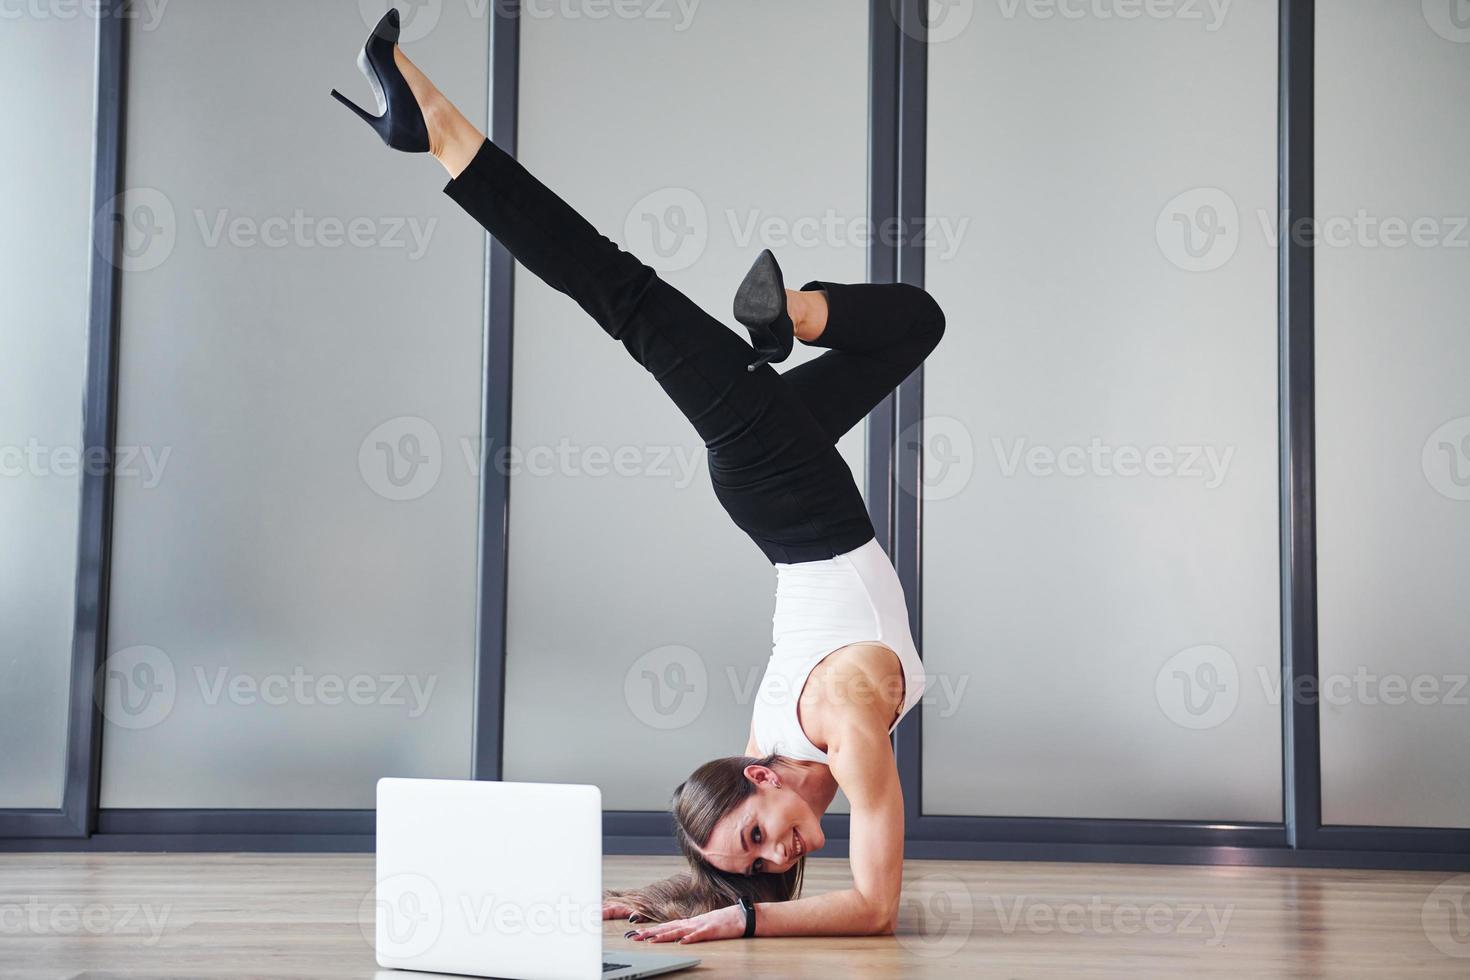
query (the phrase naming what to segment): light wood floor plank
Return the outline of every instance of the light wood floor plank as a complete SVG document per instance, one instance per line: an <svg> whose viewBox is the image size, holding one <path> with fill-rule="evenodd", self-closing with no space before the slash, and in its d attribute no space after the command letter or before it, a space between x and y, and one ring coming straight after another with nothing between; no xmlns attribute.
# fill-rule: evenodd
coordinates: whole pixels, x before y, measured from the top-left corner
<svg viewBox="0 0 1470 980"><path fill-rule="evenodd" d="M1124 865L911 861L906 866L902 924L897 937L734 941L679 948L705 958L702 968L684 976L903 978L954 977L1440 977L1470 978L1470 876L1439 873ZM31 978L363 978L398 980L417 975L377 970L360 922L374 873L369 855L0 854L0 976ZM609 857L604 878L609 888L638 884L677 869L677 858ZM807 892L815 893L848 884L845 860L812 859ZM635 945L622 938L625 923L607 924L610 948Z"/></svg>

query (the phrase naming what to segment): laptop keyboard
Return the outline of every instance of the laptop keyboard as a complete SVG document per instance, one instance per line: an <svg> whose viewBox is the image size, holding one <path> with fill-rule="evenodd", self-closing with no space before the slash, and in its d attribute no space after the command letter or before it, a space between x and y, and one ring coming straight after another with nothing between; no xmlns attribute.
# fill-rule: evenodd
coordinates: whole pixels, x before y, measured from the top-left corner
<svg viewBox="0 0 1470 980"><path fill-rule="evenodd" d="M632 964L626 964L603 962L602 967L602 972L609 972L621 969L628 968Z"/></svg>

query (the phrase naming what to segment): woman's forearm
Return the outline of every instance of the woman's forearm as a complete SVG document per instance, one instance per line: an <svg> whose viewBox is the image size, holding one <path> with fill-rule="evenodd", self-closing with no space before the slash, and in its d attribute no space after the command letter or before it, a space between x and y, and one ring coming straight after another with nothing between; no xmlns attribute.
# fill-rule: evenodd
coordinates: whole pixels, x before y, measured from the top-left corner
<svg viewBox="0 0 1470 980"><path fill-rule="evenodd" d="M892 933L896 925L898 906L897 896L877 900L867 897L854 889L845 889L811 897L772 903L761 903L756 906L756 936L761 937L842 935L871 935Z"/></svg>

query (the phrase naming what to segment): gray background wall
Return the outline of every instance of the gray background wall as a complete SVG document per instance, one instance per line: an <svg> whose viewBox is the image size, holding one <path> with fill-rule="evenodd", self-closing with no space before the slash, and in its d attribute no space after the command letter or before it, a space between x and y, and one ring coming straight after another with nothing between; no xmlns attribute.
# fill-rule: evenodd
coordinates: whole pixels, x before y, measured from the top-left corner
<svg viewBox="0 0 1470 980"><path fill-rule="evenodd" d="M0 745L14 748L0 753L0 807L59 806L64 775L78 514L78 447L86 338L94 39L95 25L87 20L19 19L0 30L0 89L13 93L35 89L42 78L48 99L9 98L5 118L13 136L0 143L0 202L8 230L0 239L0 537ZM42 154L34 136L49 133Z"/></svg>
<svg viewBox="0 0 1470 980"><path fill-rule="evenodd" d="M957 325L924 377L931 455L925 492L925 657L957 691L930 704L925 713L925 810L932 813L1280 821L1280 716L1257 672L1280 674L1276 505L1276 257L1250 217L1272 209L1276 184L1276 11L1272 3L1234 5L1216 28L1184 19L1012 18L986 3L960 38L933 46L929 63L929 214L974 223L953 257L929 255L927 279ZM1178 224L1213 206L1237 210L1219 242ZM1145 467L1141 458L1155 449L1171 457ZM945 467L941 438L962 461Z"/></svg>
<svg viewBox="0 0 1470 980"><path fill-rule="evenodd" d="M931 47L928 211L933 221L970 224L951 256L929 250L926 277L952 322L943 348L926 368L926 476L924 508L925 658L948 684L924 711L924 811L948 814L1273 821L1281 819L1280 710L1257 679L1257 671L1279 672L1275 252L1229 215L1230 236L1197 260L1188 251L1209 239L1178 224L1220 200L1247 216L1273 207L1277 33L1274 4L1234 4L1216 30L1193 20L1007 17L1000 6L980 5L964 33ZM1155 448L1171 458L1143 465Z"/></svg>
<svg viewBox="0 0 1470 980"><path fill-rule="evenodd" d="M929 50L928 284L950 314L947 340L927 372L923 550L925 655L940 684L924 708L924 812L953 815L1277 822L1281 819L1276 431L1276 4L1239 0L1220 22L1041 17L983 4L936 32ZM367 99L349 55L376 12L350 5L168 5L161 21L131 25L117 444L148 452L117 478L102 770L104 808L367 808L378 775L469 776L473 727L485 236L437 192L444 178L429 161L394 155L325 95L334 84ZM1318 6L1318 214L1436 220L1439 239L1395 248L1360 232L1317 249L1321 657L1324 676L1368 677L1368 693L1321 705L1324 821L1350 825L1468 827L1466 688L1470 443L1465 396L1465 140L1459 114L1470 79L1470 34L1435 6L1362 2ZM687 425L624 354L564 299L517 275L512 446L523 452L571 447L573 463L511 474L504 764L506 777L597 781L613 809L658 809L689 767L744 746L750 697L769 646L772 572L717 509ZM760 247L773 246L792 278L863 279L868 139L868 12L863 4L771 1L629 17L528 16L522 21L520 155L535 171L714 314L727 318L731 288ZM17 140L0 149L0 183L16 230L0 246L0 448L77 445L85 336L93 22L7 22L0 68L13 87L44 75L54 139L43 160ZM76 478L29 469L0 476L0 738L0 807L54 806L60 799L76 541ZM487 116L487 8L445 1L409 19L408 48L475 119ZM1214 450L1229 468L1127 478L1088 463L1073 477L1024 452L1090 445ZM1437 683L1438 698L1388 704L1397 677ZM600 476L601 456L631 446L633 474ZM842 446L857 472L865 465L860 431Z"/></svg>
<svg viewBox="0 0 1470 980"><path fill-rule="evenodd" d="M611 809L657 809L665 806L677 779L711 757L740 754L746 745L752 700L770 650L775 573L715 502L696 433L650 377L572 303L521 270L516 279L514 443L525 453L565 443L581 451L565 467L514 474L511 483L505 774L507 778L599 781ZM522 21L520 158L608 235L649 262L708 311L729 324L734 287L762 247L772 247L793 287L810 279L863 280L866 251L847 236L866 212L867 11L845 0L788 4L769 2L702 5L690 21L650 16L593 21L531 16ZM619 451L633 450L625 475L598 476L585 450ZM862 483L862 426L841 444ZM761 71L732 51L760 51ZM821 229L830 214L838 233ZM788 365L817 353L803 349Z"/></svg>
<svg viewBox="0 0 1470 980"><path fill-rule="evenodd" d="M369 25L355 4L195 3L168 7L154 30L135 30L129 64L125 174L140 207L152 207L158 232L132 234L123 276L118 443L172 450L160 482L117 481L110 647L114 709L104 736L102 804L109 807L371 807L377 777L387 775L469 776L477 538L477 472L462 451L478 444L484 238L439 191L443 174L431 160L392 153L326 94L334 85L372 100L351 59L321 56L365 34ZM452 3L414 50L476 119L485 114L487 24ZM166 687L134 716L120 704L133 670L147 664Z"/></svg>
<svg viewBox="0 0 1470 980"><path fill-rule="evenodd" d="M1437 17L1428 31L1419 5L1353 1L1319 9L1319 72L1335 80L1318 98L1317 211L1330 232L1317 254L1320 617L1324 691L1321 710L1324 820L1332 823L1470 827L1470 471L1470 182L1465 164L1470 155L1464 108L1470 95L1470 22Z"/></svg>

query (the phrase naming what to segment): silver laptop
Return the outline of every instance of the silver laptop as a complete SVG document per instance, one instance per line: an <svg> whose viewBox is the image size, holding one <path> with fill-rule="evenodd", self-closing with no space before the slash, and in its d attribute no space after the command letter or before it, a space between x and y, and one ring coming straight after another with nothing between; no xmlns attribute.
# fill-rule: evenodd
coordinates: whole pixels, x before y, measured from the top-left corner
<svg viewBox="0 0 1470 980"><path fill-rule="evenodd" d="M384 778L377 785L376 885L373 897L377 962L381 967L524 980L627 980L694 967L699 959L603 949L601 793L596 786L475 781Z"/></svg>

